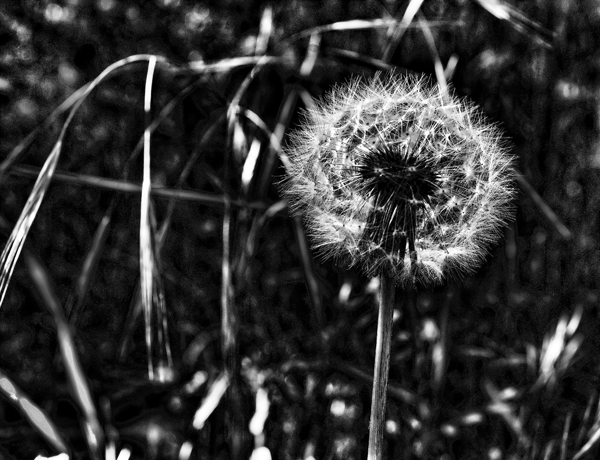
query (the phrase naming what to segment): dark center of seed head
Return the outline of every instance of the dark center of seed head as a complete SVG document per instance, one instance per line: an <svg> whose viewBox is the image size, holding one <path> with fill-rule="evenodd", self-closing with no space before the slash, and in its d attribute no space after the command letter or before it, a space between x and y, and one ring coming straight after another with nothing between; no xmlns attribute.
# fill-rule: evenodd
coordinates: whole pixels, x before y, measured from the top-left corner
<svg viewBox="0 0 600 460"><path fill-rule="evenodd" d="M439 188L439 177L430 161L416 156L406 156L388 146L380 146L364 157L356 169L362 180L362 190L368 198L372 197L382 205L386 203L398 206L422 207L426 203L432 199Z"/></svg>
<svg viewBox="0 0 600 460"><path fill-rule="evenodd" d="M366 232L367 237L379 243L386 250L403 254L407 244L413 248L419 210L432 201L440 187L440 181L434 165L425 158L414 156L408 156L390 147L381 145L364 156L356 171L361 179L360 192L374 204L374 210L369 219Z"/></svg>

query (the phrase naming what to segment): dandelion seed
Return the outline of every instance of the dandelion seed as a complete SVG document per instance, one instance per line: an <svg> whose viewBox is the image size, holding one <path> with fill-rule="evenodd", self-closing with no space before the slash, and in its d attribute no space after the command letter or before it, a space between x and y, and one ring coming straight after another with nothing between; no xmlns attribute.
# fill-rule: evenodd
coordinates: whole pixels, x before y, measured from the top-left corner
<svg viewBox="0 0 600 460"><path fill-rule="evenodd" d="M497 126L489 124L474 106L453 97L446 97L436 88L429 88L426 80L385 74L368 81L357 79L336 88L313 110L305 112L305 120L301 128L292 135L286 151L291 164L281 190L294 214L303 216L315 250L324 258L335 258L359 267L369 276L385 274L402 286L410 286L416 283L439 284L445 278L471 273L483 262L489 246L499 239L502 227L512 218L514 192L512 162Z"/></svg>
<svg viewBox="0 0 600 460"><path fill-rule="evenodd" d="M385 411L395 293L394 283L404 287L420 284L439 284L447 277L472 272L483 262L488 246L499 238L502 225L511 218L514 191L511 158L502 145L500 129L486 123L483 117L473 106L427 86L425 79L403 78L388 74L368 81L357 79L335 89L314 109L306 112L304 125L292 135L286 151L289 163L282 191L288 202L292 213L303 216L315 250L324 258L333 257L360 267L368 276L381 276L380 294L368 452L368 460L381 460L384 456Z"/></svg>

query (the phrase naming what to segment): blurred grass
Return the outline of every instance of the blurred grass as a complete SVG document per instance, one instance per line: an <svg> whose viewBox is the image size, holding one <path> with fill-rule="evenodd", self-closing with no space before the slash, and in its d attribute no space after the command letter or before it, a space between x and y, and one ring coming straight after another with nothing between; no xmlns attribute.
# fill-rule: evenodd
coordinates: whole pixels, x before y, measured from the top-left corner
<svg viewBox="0 0 600 460"><path fill-rule="evenodd" d="M498 459L595 459L600 435L598 337L598 219L600 11L592 1L426 0L422 2L229 2L73 0L68 2L7 2L0 6L0 161L0 239L4 248L31 191L32 181L51 152L73 104L82 103L63 135L62 154L25 244L26 250L47 267L42 283L32 266L18 262L0 312L0 457L28 460L62 445L47 442L27 411L22 411L11 394L46 413L74 458L105 457L129 450L132 458L250 458L282 458L348 459L365 457L375 331L374 284L353 271L312 260L299 222L288 219L275 187L282 175L281 143L299 119L298 111L348 75L390 68L447 78L459 95L470 97L507 130L524 180L515 224L507 230L505 244L495 249L483 270L461 283L401 299L395 321L386 442L389 458ZM172 377L163 383L148 381L145 333L138 305L140 202L143 174L140 138L150 129L151 202L156 223L153 253L161 265L152 274L165 289L152 295L152 302L164 302L173 358ZM75 384L68 385L69 365L63 352L71 333L83 380L87 381L106 443L92 449ZM138 54L159 55L148 114L143 115L147 62L127 67L99 83L83 103L84 87L112 63ZM71 326L54 327L61 303ZM268 394L268 416L258 415L264 409L263 390Z"/></svg>

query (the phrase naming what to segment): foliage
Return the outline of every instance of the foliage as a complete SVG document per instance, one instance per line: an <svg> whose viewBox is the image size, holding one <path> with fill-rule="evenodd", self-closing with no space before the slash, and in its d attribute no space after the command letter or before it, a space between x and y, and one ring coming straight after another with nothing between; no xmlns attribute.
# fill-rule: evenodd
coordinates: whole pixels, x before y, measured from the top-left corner
<svg viewBox="0 0 600 460"><path fill-rule="evenodd" d="M480 270L462 283L400 297L394 323L386 439L389 458L581 459L596 456L600 431L598 411L598 179L598 60L600 15L593 1L548 2L492 0L362 1L222 2L106 0L6 1L0 7L0 213L3 299L0 316L0 457L26 460L67 450L72 458L304 458L360 458L365 456L375 334L377 282L356 270L312 259L300 221L289 216L277 188L284 175L286 134L300 123L299 111L351 76L370 76L379 71L428 74L433 81L450 81L459 96L473 99L491 120L501 123L514 146L520 191L516 219Z"/></svg>

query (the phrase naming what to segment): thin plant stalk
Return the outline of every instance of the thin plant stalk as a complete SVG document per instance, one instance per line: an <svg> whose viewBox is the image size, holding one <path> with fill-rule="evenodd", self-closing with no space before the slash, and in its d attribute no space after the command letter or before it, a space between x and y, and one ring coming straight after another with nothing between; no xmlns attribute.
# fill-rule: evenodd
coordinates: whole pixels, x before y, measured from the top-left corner
<svg viewBox="0 0 600 460"><path fill-rule="evenodd" d="M391 342L395 293L395 282L389 275L382 274L380 288L380 306L378 316L375 363L371 410L368 452L368 460L381 460L383 455L383 442L387 396Z"/></svg>

